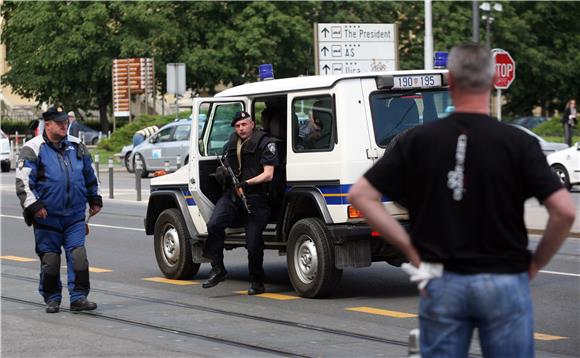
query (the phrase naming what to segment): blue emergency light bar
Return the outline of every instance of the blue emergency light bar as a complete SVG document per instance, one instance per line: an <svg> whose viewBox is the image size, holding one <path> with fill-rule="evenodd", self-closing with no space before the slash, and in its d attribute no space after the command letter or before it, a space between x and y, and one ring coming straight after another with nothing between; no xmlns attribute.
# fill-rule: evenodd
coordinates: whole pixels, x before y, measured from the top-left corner
<svg viewBox="0 0 580 358"><path fill-rule="evenodd" d="M434 59L434 68L438 69L441 68L447 68L448 52L442 51L437 51L439 52L435 52Z"/></svg>
<svg viewBox="0 0 580 358"><path fill-rule="evenodd" d="M273 67L272 64L262 64L258 66L259 74L259 80L261 81L274 79Z"/></svg>

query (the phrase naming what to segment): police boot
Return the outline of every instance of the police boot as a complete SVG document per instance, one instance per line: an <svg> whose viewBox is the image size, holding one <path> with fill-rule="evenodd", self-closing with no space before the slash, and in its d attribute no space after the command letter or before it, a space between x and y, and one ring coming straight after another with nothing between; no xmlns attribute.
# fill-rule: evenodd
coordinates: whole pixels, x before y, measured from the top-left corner
<svg viewBox="0 0 580 358"><path fill-rule="evenodd" d="M46 313L58 313L59 311L60 306L60 302L58 301L51 301L47 303L46 309Z"/></svg>
<svg viewBox="0 0 580 358"><path fill-rule="evenodd" d="M248 295L254 295L261 294L265 292L265 287L262 281L263 280L252 280L250 284L250 287L248 291Z"/></svg>
<svg viewBox="0 0 580 358"><path fill-rule="evenodd" d="M209 277L206 281L202 283L202 287L205 288L210 288L215 286L219 283L225 280L227 276L227 272L222 262L219 264L212 264L212 269Z"/></svg>
<svg viewBox="0 0 580 358"><path fill-rule="evenodd" d="M73 311L86 311L93 310L97 308L97 304L93 302L89 301L85 298L81 298L81 299L75 301L70 304L70 310Z"/></svg>

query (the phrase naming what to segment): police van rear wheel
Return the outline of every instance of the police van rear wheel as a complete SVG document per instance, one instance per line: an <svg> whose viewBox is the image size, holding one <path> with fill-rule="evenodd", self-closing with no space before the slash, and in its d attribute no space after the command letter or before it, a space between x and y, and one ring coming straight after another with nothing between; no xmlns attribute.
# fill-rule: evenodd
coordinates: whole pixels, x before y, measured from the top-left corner
<svg viewBox="0 0 580 358"><path fill-rule="evenodd" d="M157 262L160 269L166 278L175 279L180 279L191 278L199 271L200 264L192 262L191 246L187 237L186 227L180 212L176 209L173 208L163 211L156 221L154 233L154 249Z"/></svg>
<svg viewBox="0 0 580 358"><path fill-rule="evenodd" d="M290 279L294 288L300 296L310 298L320 298L329 296L337 287L342 275L342 270L335 269L334 246L322 221L317 218L307 218L298 221L292 228L289 237L287 261Z"/></svg>

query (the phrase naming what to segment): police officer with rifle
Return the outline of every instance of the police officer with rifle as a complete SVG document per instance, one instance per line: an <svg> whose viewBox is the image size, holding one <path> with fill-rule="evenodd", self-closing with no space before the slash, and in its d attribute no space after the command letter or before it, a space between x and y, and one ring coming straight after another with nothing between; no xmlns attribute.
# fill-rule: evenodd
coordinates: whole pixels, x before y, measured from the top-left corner
<svg viewBox="0 0 580 358"><path fill-rule="evenodd" d="M204 249L204 257L211 259L212 270L208 279L202 284L202 288L210 288L225 280L227 275L223 260L225 229L244 219L249 268L250 280L249 296L265 292L264 282L263 259L264 242L262 236L262 232L266 226L270 215L270 209L268 201L269 186L274 174L274 168L278 163L278 157L275 143L265 132L255 129L255 123L250 115L242 111L235 114L231 124L236 131L230 137L225 149L225 160L216 173L216 178L223 183L228 184L227 188L216 204L214 211L208 225L208 236Z"/></svg>

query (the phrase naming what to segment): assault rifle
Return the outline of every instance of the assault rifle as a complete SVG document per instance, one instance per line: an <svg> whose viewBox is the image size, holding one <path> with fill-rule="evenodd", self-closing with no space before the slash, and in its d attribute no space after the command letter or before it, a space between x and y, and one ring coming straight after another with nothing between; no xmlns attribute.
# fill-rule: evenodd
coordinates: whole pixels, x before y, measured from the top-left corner
<svg viewBox="0 0 580 358"><path fill-rule="evenodd" d="M250 215L251 211L248 204L247 199L243 191L243 189L238 190L236 189L240 183L238 179L230 166L225 164L221 155L219 158L220 165L226 169L229 175L231 180L234 187L234 190L238 196L239 196L242 201L247 212Z"/></svg>

